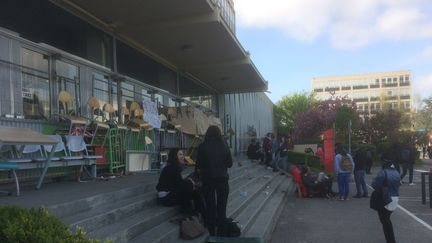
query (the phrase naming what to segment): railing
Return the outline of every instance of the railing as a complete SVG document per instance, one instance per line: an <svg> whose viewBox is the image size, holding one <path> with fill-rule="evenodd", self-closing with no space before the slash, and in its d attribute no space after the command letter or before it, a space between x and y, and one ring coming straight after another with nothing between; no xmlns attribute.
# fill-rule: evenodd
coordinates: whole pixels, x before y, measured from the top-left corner
<svg viewBox="0 0 432 243"><path fill-rule="evenodd" d="M218 7L220 9L220 13L222 18L233 33L235 34L235 17L234 4L232 0L211 0L214 6Z"/></svg>
<svg viewBox="0 0 432 243"><path fill-rule="evenodd" d="M400 81L399 86L409 86L410 84L410 82L408 81L406 82L401 82Z"/></svg>
<svg viewBox="0 0 432 243"><path fill-rule="evenodd" d="M340 89L345 90L351 90L351 86L344 86Z"/></svg>
<svg viewBox="0 0 432 243"><path fill-rule="evenodd" d="M357 86L353 86L354 91L355 90L360 89L367 89L368 87L368 85L355 85Z"/></svg>
<svg viewBox="0 0 432 243"><path fill-rule="evenodd" d="M324 90L321 88L316 88L315 87L314 92L321 92Z"/></svg>
<svg viewBox="0 0 432 243"><path fill-rule="evenodd" d="M368 87L373 88L380 88L380 84L370 84L370 86Z"/></svg>
<svg viewBox="0 0 432 243"><path fill-rule="evenodd" d="M396 83L387 83L383 84L383 87L396 87L399 85Z"/></svg>
<svg viewBox="0 0 432 243"><path fill-rule="evenodd" d="M400 99L410 99L410 95L400 95Z"/></svg>
<svg viewBox="0 0 432 243"><path fill-rule="evenodd" d="M325 91L338 91L341 89L338 87L329 87L325 88Z"/></svg>

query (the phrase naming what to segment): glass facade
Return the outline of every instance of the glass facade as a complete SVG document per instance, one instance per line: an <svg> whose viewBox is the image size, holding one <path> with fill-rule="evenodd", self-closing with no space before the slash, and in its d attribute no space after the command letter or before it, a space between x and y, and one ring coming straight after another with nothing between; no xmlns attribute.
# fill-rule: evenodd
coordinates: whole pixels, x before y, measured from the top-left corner
<svg viewBox="0 0 432 243"><path fill-rule="evenodd" d="M26 119L38 119L42 118L46 119L50 114L50 88L48 70L49 66L48 59L42 54L25 48L21 48L21 61L23 66L21 76L22 88L23 114Z"/></svg>
<svg viewBox="0 0 432 243"><path fill-rule="evenodd" d="M77 116L81 115L81 96L80 87L79 72L79 68L77 65L66 62L61 60L56 60L56 76L59 88L57 92L65 91L69 93L71 97L71 99L65 103L61 102L59 103L60 111L62 111L66 114Z"/></svg>

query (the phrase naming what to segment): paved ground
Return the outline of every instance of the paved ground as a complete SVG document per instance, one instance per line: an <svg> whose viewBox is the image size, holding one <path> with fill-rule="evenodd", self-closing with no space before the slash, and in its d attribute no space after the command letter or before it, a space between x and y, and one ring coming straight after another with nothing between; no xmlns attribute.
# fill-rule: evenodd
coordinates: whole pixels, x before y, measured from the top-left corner
<svg viewBox="0 0 432 243"><path fill-rule="evenodd" d="M304 243L325 242L344 243L348 242L353 243L380 243L385 241L382 229L376 212L370 209L368 199L353 199L349 201L336 201L318 198L306 199L299 199L294 195L290 195L288 202L282 213L272 236L272 243ZM402 185L400 191L401 195L400 206L391 216L397 241L401 243L409 243L413 242L420 243L427 243L432 242L432 209L429 208L429 204L421 205L420 175L414 172L414 178L415 186ZM422 167L416 169L428 169L432 164L432 160L428 160ZM373 175L369 175L366 180L369 185L372 181ZM351 194L355 194L355 186L352 182L351 187Z"/></svg>

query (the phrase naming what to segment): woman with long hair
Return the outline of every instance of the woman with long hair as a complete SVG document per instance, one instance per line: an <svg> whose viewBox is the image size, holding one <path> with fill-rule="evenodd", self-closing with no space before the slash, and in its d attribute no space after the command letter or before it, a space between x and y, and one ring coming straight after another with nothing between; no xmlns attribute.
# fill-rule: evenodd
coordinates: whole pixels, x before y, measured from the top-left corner
<svg viewBox="0 0 432 243"><path fill-rule="evenodd" d="M222 229L226 219L226 209L229 191L228 178L228 168L232 167L233 163L229 148L223 140L220 129L216 126L210 126L207 130L203 143L198 147L197 160L196 168L200 171L203 184L202 190L206 204L205 221L206 227L208 228L210 235L214 236L216 233L216 228Z"/></svg>
<svg viewBox="0 0 432 243"><path fill-rule="evenodd" d="M195 204L199 204L199 198L194 191L194 185L192 180L187 179L183 179L181 174L184 165L182 163L183 157L184 159L183 151L176 148L169 150L168 159L166 165L162 170L156 188L158 192L158 198L160 203L164 206L169 206L180 205L182 212L187 213L193 213L193 208L191 202L192 199L195 200ZM198 207L201 205L196 205L194 206Z"/></svg>

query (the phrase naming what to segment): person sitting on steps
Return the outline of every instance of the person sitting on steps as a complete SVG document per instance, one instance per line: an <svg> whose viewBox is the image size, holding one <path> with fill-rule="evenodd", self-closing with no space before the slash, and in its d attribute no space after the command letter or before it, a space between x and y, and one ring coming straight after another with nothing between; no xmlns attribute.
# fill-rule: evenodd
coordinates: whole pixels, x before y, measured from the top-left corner
<svg viewBox="0 0 432 243"><path fill-rule="evenodd" d="M202 214L204 210L200 192L195 189L195 182L190 178L183 179L181 173L183 169L183 164L179 161L182 161L184 156L182 151L176 148L170 150L168 156L167 164L162 170L156 188L158 192L158 202L164 206L170 206L181 205L181 212L187 214L195 214L198 212ZM194 208L192 204L193 199L195 208Z"/></svg>

